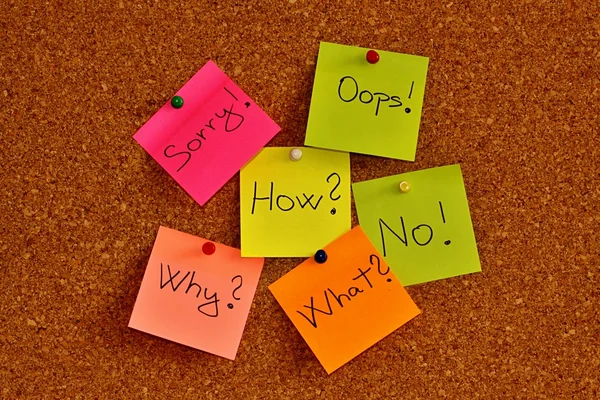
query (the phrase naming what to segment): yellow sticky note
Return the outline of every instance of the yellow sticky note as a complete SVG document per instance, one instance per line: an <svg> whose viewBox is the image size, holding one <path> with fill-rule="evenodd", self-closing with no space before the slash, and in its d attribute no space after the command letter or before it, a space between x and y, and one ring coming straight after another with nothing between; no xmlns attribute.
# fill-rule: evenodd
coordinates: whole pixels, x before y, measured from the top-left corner
<svg viewBox="0 0 600 400"><path fill-rule="evenodd" d="M268 287L327 372L331 373L419 314L419 310L360 227L356 227L324 248L328 258L322 265L310 258Z"/></svg>
<svg viewBox="0 0 600 400"><path fill-rule="evenodd" d="M231 247L164 227L160 227L145 273L129 323L129 327L220 356L233 360L236 355L264 262L263 258L242 258L239 250Z"/></svg>
<svg viewBox="0 0 600 400"><path fill-rule="evenodd" d="M405 286L481 271L481 267L460 166L457 164L428 169L356 183L352 185L359 222L369 238L383 255L395 274ZM407 182L410 186L410 190L404 194L399 187L402 182Z"/></svg>
<svg viewBox="0 0 600 400"><path fill-rule="evenodd" d="M243 257L297 257L308 256L351 228L350 195L350 167L349 154L318 149L283 147L269 147L264 149L241 170L241 249ZM290 152L293 148L301 151L301 159L294 161L290 158Z"/></svg>
<svg viewBox="0 0 600 400"><path fill-rule="evenodd" d="M305 145L336 150L414 161L422 110L429 59L426 57L376 50L380 58L376 64L367 63L366 54L370 49L322 42L319 50L305 141Z"/></svg>

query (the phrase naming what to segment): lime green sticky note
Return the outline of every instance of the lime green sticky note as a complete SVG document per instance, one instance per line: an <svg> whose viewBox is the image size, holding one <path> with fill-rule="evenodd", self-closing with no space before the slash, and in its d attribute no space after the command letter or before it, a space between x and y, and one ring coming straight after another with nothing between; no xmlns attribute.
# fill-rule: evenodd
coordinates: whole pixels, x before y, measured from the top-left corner
<svg viewBox="0 0 600 400"><path fill-rule="evenodd" d="M241 189L241 252L243 257L308 257L349 230L351 226L350 171L350 162L348 153L309 148L275 147L266 147L243 168L240 173ZM290 154L292 149L298 149L292 154L302 157L296 161L292 161Z"/></svg>
<svg viewBox="0 0 600 400"><path fill-rule="evenodd" d="M319 50L305 141L305 145L310 146L412 161L415 157L429 59L425 57L377 50L379 61L373 65L366 61L366 55L369 49L322 42Z"/></svg>
<svg viewBox="0 0 600 400"><path fill-rule="evenodd" d="M356 183L352 187L360 225L401 282L405 286L481 271L481 267L474 234L460 165L456 164ZM411 189L407 192L400 192L400 182L408 182Z"/></svg>

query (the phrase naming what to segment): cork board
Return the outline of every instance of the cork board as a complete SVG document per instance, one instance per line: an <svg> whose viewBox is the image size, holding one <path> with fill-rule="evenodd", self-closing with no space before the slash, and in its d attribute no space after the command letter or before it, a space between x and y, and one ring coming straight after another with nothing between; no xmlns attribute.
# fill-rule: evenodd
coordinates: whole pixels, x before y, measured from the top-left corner
<svg viewBox="0 0 600 400"><path fill-rule="evenodd" d="M438 398L600 398L600 149L599 10L597 2L427 2L398 4L394 2L225 1L176 3L164 1L33 2L8 0L0 3L0 66L0 155L2 200L0 204L0 389L2 398L201 398L205 399ZM127 324L159 224L234 246L239 246L239 183L236 176L203 207L198 206L130 137L205 62L211 58L283 128L270 146L294 146L303 144L318 45L321 40L428 56L430 63L416 162L412 163L352 154L352 179L356 181L460 162L463 172L484 272L407 288L424 313L328 377L266 287L302 261L299 259L267 259L235 363L127 328Z"/></svg>

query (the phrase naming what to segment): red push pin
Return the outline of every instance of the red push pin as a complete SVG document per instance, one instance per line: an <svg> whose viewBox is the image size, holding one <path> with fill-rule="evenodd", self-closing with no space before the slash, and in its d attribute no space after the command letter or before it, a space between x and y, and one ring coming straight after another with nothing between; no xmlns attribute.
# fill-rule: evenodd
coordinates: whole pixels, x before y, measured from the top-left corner
<svg viewBox="0 0 600 400"><path fill-rule="evenodd" d="M203 253L207 255L211 255L216 251L216 247L214 243L210 242L206 242L202 247L202 249Z"/></svg>
<svg viewBox="0 0 600 400"><path fill-rule="evenodd" d="M369 50L366 55L366 60L371 64L376 64L379 60L380 58L378 53L374 50Z"/></svg>

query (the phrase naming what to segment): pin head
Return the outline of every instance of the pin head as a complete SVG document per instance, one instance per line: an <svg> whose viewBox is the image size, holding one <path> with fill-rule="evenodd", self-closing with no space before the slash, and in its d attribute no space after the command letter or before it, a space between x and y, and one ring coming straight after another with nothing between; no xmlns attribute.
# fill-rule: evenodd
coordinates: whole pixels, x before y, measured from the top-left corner
<svg viewBox="0 0 600 400"><path fill-rule="evenodd" d="M182 107L184 103L184 101L182 97L180 96L173 96L171 100L171 105L176 109L178 109Z"/></svg>
<svg viewBox="0 0 600 400"><path fill-rule="evenodd" d="M318 264L322 264L326 262L327 260L327 255L325 251L321 249L315 253L314 259Z"/></svg>
<svg viewBox="0 0 600 400"><path fill-rule="evenodd" d="M289 156L291 161L299 161L302 157L303 154L301 149L297 148L293 148L295 149L290 150Z"/></svg>
<svg viewBox="0 0 600 400"><path fill-rule="evenodd" d="M410 183L406 181L402 181L399 185L399 188L400 192L404 193L408 193L410 191L411 187Z"/></svg>
<svg viewBox="0 0 600 400"><path fill-rule="evenodd" d="M371 64L375 64L379 61L380 57L378 53L374 50L369 50L366 55L366 60Z"/></svg>
<svg viewBox="0 0 600 400"><path fill-rule="evenodd" d="M216 247L214 243L210 242L206 242L202 247L202 250L204 254L208 255L212 255L216 251Z"/></svg>

